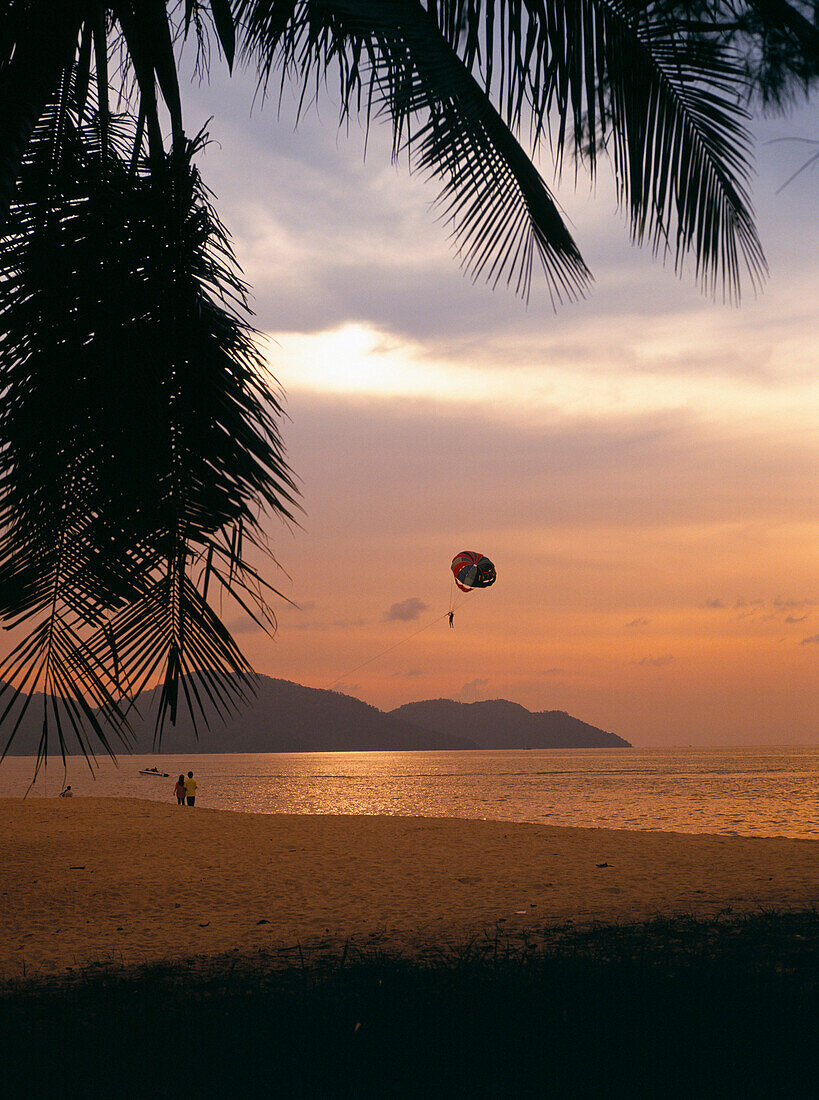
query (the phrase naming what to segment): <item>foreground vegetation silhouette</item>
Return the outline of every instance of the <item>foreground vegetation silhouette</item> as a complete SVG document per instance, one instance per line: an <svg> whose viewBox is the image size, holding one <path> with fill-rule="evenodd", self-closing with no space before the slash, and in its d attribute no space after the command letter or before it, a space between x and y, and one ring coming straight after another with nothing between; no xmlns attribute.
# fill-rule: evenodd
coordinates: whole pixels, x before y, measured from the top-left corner
<svg viewBox="0 0 819 1100"><path fill-rule="evenodd" d="M306 957L295 944L288 953L235 954L216 960L187 960L135 972L117 972L115 965L43 985L19 984L0 993L0 1052L6 1066L25 1065L20 1090L8 1096L178 1095L180 1070L195 1081L198 1095L421 1097L466 1096L809 1097L815 1078L815 1022L819 1001L818 915L813 911L725 915L709 920L659 919L645 924L551 929L540 946L494 934L414 960L348 949L321 957Z"/></svg>

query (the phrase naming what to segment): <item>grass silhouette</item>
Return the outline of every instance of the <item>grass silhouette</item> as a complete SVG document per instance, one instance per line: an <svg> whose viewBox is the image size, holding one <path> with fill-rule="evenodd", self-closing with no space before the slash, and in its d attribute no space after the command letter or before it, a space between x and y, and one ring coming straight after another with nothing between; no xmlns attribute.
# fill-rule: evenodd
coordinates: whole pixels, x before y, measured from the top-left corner
<svg viewBox="0 0 819 1100"><path fill-rule="evenodd" d="M554 928L537 947L498 934L410 959L349 949L340 954L282 964L273 951L158 966L132 971L98 968L58 982L9 984L0 995L0 1055L5 1066L22 1066L19 1095L172 1097L193 1088L198 1096L373 1097L413 1096L798 1097L811 1095L819 1001L819 912L811 910L736 916L728 912L708 921L682 917L628 925Z"/></svg>

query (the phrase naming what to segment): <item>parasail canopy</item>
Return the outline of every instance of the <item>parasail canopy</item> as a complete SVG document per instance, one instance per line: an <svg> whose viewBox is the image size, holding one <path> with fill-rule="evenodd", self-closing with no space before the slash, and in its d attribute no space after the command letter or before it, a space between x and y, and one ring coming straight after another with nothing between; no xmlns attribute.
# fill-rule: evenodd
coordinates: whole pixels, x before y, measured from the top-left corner
<svg viewBox="0 0 819 1100"><path fill-rule="evenodd" d="M496 581L496 574L495 567L491 560L477 552L463 551L456 555L452 562L451 567L455 582L462 591L469 592L476 588L485 588L490 586Z"/></svg>

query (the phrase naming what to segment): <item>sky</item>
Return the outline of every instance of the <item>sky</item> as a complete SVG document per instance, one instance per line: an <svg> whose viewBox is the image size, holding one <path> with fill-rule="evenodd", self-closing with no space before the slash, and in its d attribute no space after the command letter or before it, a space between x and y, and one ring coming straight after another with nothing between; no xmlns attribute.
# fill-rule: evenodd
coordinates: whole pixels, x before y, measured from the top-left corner
<svg viewBox="0 0 819 1100"><path fill-rule="evenodd" d="M562 181L555 191L596 282L586 300L552 309L544 280L535 275L530 302L464 278L447 233L431 208L437 189L391 161L389 129L376 123L367 137L356 119L342 131L329 94L295 126L293 101L259 103L253 78L239 72L231 81L214 67L209 86L193 84L185 94L186 129L207 125L213 142L199 162L249 283L271 370L286 392L282 435L302 493L299 526L267 525L278 564L267 575L286 598L274 602L280 628L272 641L227 608L227 620L257 671L318 688L335 688L384 709L423 698L511 699L533 710L563 710L639 745L814 744L818 741L819 592L817 554L819 228L816 166L782 186L814 150L802 141L819 139L819 109L804 107L789 116L755 120L757 173L752 191L771 276L761 294L747 290L738 309L702 295L689 271L680 276L631 241L604 164L593 191L584 175ZM498 568L496 585L465 600L448 630L452 557L465 548L487 554ZM551 185L552 166L542 158L540 170Z"/></svg>

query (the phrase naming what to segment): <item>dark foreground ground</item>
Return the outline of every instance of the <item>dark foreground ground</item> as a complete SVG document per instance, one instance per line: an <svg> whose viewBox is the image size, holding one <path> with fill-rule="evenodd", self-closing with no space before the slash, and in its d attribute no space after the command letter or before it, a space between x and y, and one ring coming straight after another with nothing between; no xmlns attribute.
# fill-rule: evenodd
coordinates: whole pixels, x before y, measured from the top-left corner
<svg viewBox="0 0 819 1100"><path fill-rule="evenodd" d="M56 984L6 987L0 994L0 1071L3 1095L11 1097L570 1097L813 1097L819 1094L819 915L812 911L698 921L685 919L581 930L555 929L545 946L491 937L420 960L346 954L282 968L265 955L152 968L130 973L96 972Z"/></svg>

